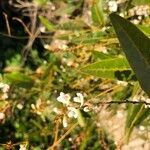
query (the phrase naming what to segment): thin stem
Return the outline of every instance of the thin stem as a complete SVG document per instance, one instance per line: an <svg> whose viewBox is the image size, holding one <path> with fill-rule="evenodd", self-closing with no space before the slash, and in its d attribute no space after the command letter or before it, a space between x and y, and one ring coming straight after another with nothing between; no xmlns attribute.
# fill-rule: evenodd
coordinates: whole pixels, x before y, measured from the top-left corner
<svg viewBox="0 0 150 150"><path fill-rule="evenodd" d="M140 104L144 104L150 106L150 103L149 103L145 101L135 101L126 100L122 101L113 101L99 102L95 104L102 104L100 105L109 104L107 105L112 104L135 104L139 105Z"/></svg>
<svg viewBox="0 0 150 150"><path fill-rule="evenodd" d="M65 139L66 136L70 134L70 133L78 124L79 123L75 123L75 124L71 126L65 134L57 141L51 146L47 149L49 150L53 150L55 146L57 146L60 142L61 144L61 141Z"/></svg>

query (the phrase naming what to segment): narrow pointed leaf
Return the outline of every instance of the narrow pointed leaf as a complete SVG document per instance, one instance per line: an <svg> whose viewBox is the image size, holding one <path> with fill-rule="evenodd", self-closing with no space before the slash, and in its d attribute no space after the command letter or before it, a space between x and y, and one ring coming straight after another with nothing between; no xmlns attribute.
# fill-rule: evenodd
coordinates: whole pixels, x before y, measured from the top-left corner
<svg viewBox="0 0 150 150"><path fill-rule="evenodd" d="M82 72L95 76L103 78L111 79L115 79L116 77L116 71L122 71L129 70L131 69L125 57L121 57L123 58L118 58L104 59L100 61L86 66L82 68L81 69Z"/></svg>
<svg viewBox="0 0 150 150"><path fill-rule="evenodd" d="M94 23L98 25L105 25L106 19L105 20L105 15L103 11L103 0L98 0L94 1L91 9L92 17Z"/></svg>
<svg viewBox="0 0 150 150"><path fill-rule="evenodd" d="M129 62L137 77L143 90L150 96L150 39L144 35L144 33L140 31L137 27L128 21L121 17L115 14L111 14L110 17L112 23L115 29L115 30L120 42L123 49Z"/></svg>
<svg viewBox="0 0 150 150"><path fill-rule="evenodd" d="M39 18L41 22L45 27L45 29L46 27L48 31L54 31L56 29L55 25L51 23L48 19L42 16L39 16Z"/></svg>

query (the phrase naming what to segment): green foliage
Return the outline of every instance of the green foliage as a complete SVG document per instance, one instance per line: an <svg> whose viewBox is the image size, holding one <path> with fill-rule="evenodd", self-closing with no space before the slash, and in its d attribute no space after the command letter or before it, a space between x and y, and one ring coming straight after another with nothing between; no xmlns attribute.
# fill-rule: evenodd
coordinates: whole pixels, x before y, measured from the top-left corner
<svg viewBox="0 0 150 150"><path fill-rule="evenodd" d="M126 142L129 142L129 138L134 127L138 125L150 115L150 110L149 108L145 108L145 105L141 105L143 104L139 105L129 105L128 107L128 111L126 123L125 134L125 138Z"/></svg>
<svg viewBox="0 0 150 150"><path fill-rule="evenodd" d="M136 75L144 91L150 96L150 76L149 78L150 72L150 53L149 48L150 50L150 39L143 34L138 28L128 21L119 16L115 14L111 14L110 17L111 20L116 32L122 47L130 64Z"/></svg>
<svg viewBox="0 0 150 150"><path fill-rule="evenodd" d="M121 73L121 71L130 70L130 67L126 59L127 58L121 57L116 58L118 57L115 58L105 59L86 66L82 68L81 69L82 72L92 75L103 78L114 79L116 78L116 73L120 71Z"/></svg>
<svg viewBox="0 0 150 150"><path fill-rule="evenodd" d="M135 134L142 134L136 138L142 138L146 141L150 122L148 117L150 113L149 106L143 104L143 101L149 103L145 93L142 91L133 71L138 72L136 68L142 62L137 62L135 67L130 68L130 64L134 64L131 58L128 64L128 62L122 51L113 29L108 19L108 15L113 11L112 7L117 7L117 13L121 14L132 21L138 18L141 24L137 26L143 33L126 21L116 16L111 17L113 18L121 37L133 55L130 55L136 60L138 50L140 60L144 61L143 70L141 72L145 75L144 71L149 69L149 49L149 43L149 39L145 37L150 35L147 14L130 17L128 8L133 9L136 4L146 4L145 1L122 1L118 4L114 1L94 0L90 1L78 0L29 0L25 1L22 0L18 1L12 1L11 5L8 1L2 1L2 9L7 15L1 13L0 34L1 47L0 60L0 130L0 149L29 149L33 150L52 149L59 149L100 150L107 149L114 150L121 145L116 140L117 133L128 142L132 133L135 138ZM139 130L132 131L136 127L140 129L140 125L144 126L144 131L138 132ZM140 101L135 104L131 102L134 96ZM125 125L125 134L121 133ZM11 19L17 17L16 21ZM147 68L144 65L147 64Z"/></svg>
<svg viewBox="0 0 150 150"><path fill-rule="evenodd" d="M42 16L39 16L39 18L44 27L47 27L45 28L49 31L54 31L55 29L55 25L51 23L48 19Z"/></svg>
<svg viewBox="0 0 150 150"><path fill-rule="evenodd" d="M150 4L150 0L132 0L132 3L135 5L139 5Z"/></svg>
<svg viewBox="0 0 150 150"><path fill-rule="evenodd" d="M31 88L33 85L33 81L29 76L19 72L11 72L13 73L8 73L4 75L4 78L5 82L6 82L13 85L13 86L17 86L25 88Z"/></svg>
<svg viewBox="0 0 150 150"><path fill-rule="evenodd" d="M105 13L104 15L103 8L103 0L98 0L94 1L91 9L92 17L94 23L98 25L104 26L106 22Z"/></svg>
<svg viewBox="0 0 150 150"><path fill-rule="evenodd" d="M111 14L110 17L121 44L129 62L131 66L135 72L138 78L143 89L150 97L150 76L149 78L150 72L150 50L149 52L150 46L150 40L140 31L133 25L129 22L122 18L114 14ZM130 135L134 127L139 124L150 115L150 110L149 108L145 108L145 106L141 104L142 105L135 106L131 105L130 107L129 105L126 123L126 131L125 129L126 141L128 142Z"/></svg>

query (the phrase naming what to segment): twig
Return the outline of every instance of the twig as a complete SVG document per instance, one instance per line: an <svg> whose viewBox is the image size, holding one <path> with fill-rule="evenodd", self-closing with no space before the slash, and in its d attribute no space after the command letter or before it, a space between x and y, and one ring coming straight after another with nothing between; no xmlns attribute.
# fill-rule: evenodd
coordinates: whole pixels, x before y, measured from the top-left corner
<svg viewBox="0 0 150 150"><path fill-rule="evenodd" d="M8 21L8 17L7 14L3 12L4 18L5 16L6 25L9 37L10 35L11 37L11 33L10 26Z"/></svg>
<svg viewBox="0 0 150 150"><path fill-rule="evenodd" d="M66 133L57 141L51 146L46 150L51 150L63 140L66 136L70 134L70 133L78 124L79 123L75 123L74 125L70 127Z"/></svg>
<svg viewBox="0 0 150 150"><path fill-rule="evenodd" d="M141 104L150 105L150 103L149 103L145 101L135 101L126 100L122 101L109 101L103 102L105 101L96 103L96 104L100 105L98 104L103 105L108 104L106 105L113 104L137 104L137 105Z"/></svg>
<svg viewBox="0 0 150 150"><path fill-rule="evenodd" d="M25 24L21 19L14 17L13 16L13 20L15 20L21 23L25 30L29 35L29 36L33 35L31 33Z"/></svg>

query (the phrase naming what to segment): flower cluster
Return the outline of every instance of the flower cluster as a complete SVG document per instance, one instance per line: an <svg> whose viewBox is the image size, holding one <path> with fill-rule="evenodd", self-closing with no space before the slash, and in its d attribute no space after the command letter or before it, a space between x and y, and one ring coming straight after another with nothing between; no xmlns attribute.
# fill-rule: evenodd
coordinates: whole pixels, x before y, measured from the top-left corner
<svg viewBox="0 0 150 150"><path fill-rule="evenodd" d="M67 127L68 125L68 118L73 118L77 119L79 116L79 108L83 107L83 111L87 112L90 110L86 107L84 107L84 98L83 94L79 93L76 93L76 94L75 98L74 96L71 102L71 96L68 94L66 94L62 92L61 91L59 97L57 97L57 101L63 104L66 109L65 113L60 111L59 109L55 107L53 110L56 114L61 115L63 116L62 123L63 123L63 127ZM74 103L76 103L80 104L80 106L74 107Z"/></svg>
<svg viewBox="0 0 150 150"><path fill-rule="evenodd" d="M10 87L9 85L1 82L0 84L0 88L2 92L1 99L4 100L8 98L8 94Z"/></svg>

